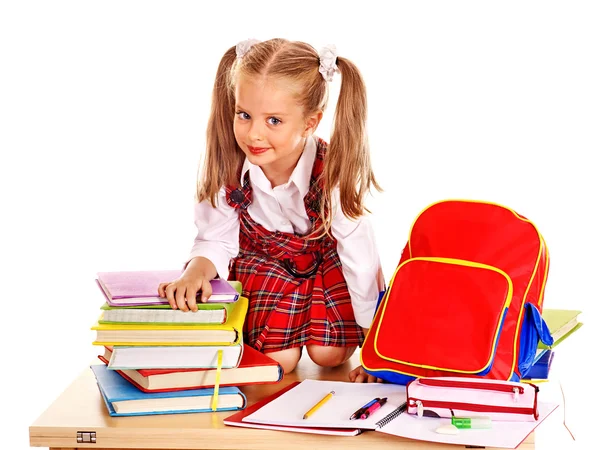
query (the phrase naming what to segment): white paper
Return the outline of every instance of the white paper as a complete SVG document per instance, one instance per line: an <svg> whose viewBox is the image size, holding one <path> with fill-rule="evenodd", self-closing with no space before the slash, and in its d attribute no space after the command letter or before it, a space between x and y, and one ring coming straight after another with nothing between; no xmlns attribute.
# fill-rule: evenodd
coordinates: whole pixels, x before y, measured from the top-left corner
<svg viewBox="0 0 600 450"><path fill-rule="evenodd" d="M297 386L251 414L242 419L243 421L267 424L306 427L321 427L375 429L376 423L406 401L406 386L380 383L358 383L312 380L305 380ZM367 419L361 420L349 420L350 416L357 410L376 397L387 397L389 401ZM336 392L333 397L311 416L304 421L303 415L332 390Z"/></svg>
<svg viewBox="0 0 600 450"><path fill-rule="evenodd" d="M449 435L441 434L434 432L438 427L450 423L450 419L422 418L404 413L382 428L375 431L407 438L432 442L489 447L510 448L516 448L558 405L554 404L538 402L539 418L534 422L513 422L493 421L491 429L460 429L458 435Z"/></svg>

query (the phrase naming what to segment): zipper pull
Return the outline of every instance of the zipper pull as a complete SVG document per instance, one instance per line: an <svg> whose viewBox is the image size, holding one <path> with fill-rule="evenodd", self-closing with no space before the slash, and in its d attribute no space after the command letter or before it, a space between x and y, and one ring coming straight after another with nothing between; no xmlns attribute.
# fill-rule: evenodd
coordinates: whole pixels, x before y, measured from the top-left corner
<svg viewBox="0 0 600 450"><path fill-rule="evenodd" d="M514 387L513 390L513 400L515 403L519 400L518 399L520 391L519 387Z"/></svg>
<svg viewBox="0 0 600 450"><path fill-rule="evenodd" d="M417 411L417 416L420 418L424 417L423 416L423 410L424 410L422 402L419 400L416 401Z"/></svg>

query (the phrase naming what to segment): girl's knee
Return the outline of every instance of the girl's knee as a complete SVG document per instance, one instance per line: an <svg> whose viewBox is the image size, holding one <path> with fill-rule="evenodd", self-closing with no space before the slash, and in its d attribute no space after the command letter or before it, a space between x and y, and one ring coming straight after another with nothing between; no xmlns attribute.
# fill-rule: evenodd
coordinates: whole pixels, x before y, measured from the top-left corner
<svg viewBox="0 0 600 450"><path fill-rule="evenodd" d="M301 356L301 347L297 347L293 348L274 352L267 353L267 356L277 361L281 366L285 374L289 373L294 370Z"/></svg>
<svg viewBox="0 0 600 450"><path fill-rule="evenodd" d="M347 361L354 352L357 347L335 347L312 345L307 346L307 351L312 361L321 366L326 367L335 367L340 365Z"/></svg>

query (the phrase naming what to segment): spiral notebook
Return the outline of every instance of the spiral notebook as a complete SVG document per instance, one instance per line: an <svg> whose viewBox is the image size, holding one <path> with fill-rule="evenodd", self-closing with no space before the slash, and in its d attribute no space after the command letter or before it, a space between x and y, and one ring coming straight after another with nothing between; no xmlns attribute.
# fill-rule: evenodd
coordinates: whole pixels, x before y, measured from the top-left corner
<svg viewBox="0 0 600 450"><path fill-rule="evenodd" d="M248 422L296 427L331 428L347 428L369 430L374 430L383 426L401 413L406 400L406 391L405 386L379 383L357 383L315 380L304 380L292 389L286 392L253 413L243 418L243 422ZM361 420L350 420L350 416L357 410L376 397L387 397L387 402L381 408L373 413L369 418ZM303 419L303 415L324 397L330 391L336 392L324 405L307 419Z"/></svg>
<svg viewBox="0 0 600 450"><path fill-rule="evenodd" d="M416 440L474 446L505 448L516 448L558 405L538 401L539 419L534 422L502 422L494 421L491 429L479 430L461 430L458 435L445 435L434 432L440 426L450 423L450 419L424 417L420 418L406 413L406 393L405 386L381 383L355 383L312 380L305 380L296 386L241 420L247 422L294 427L334 428L358 428ZM349 420L352 413L375 397L388 397L388 402L366 420ZM336 393L326 403L307 419L301 417L331 390Z"/></svg>

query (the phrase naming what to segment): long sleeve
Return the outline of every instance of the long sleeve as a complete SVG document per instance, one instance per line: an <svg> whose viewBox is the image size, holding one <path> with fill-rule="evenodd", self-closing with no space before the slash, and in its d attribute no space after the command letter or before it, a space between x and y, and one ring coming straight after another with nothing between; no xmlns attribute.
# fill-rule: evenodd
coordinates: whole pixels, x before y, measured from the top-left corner
<svg viewBox="0 0 600 450"><path fill-rule="evenodd" d="M384 289L385 285L382 269L372 226L367 217L363 216L355 220L348 219L342 212L339 199L339 191L335 190L333 194L334 214L331 231L337 242L337 249L342 265L342 269L349 291L356 321L362 328L370 328L380 291Z"/></svg>
<svg viewBox="0 0 600 450"><path fill-rule="evenodd" d="M187 260L186 264L194 257L202 256L210 260L215 266L220 277L227 279L229 271L229 261L237 255L239 250L239 212L227 204L225 196L225 187L219 191L217 207L213 207L207 200L195 204L194 219L197 231L193 246Z"/></svg>

